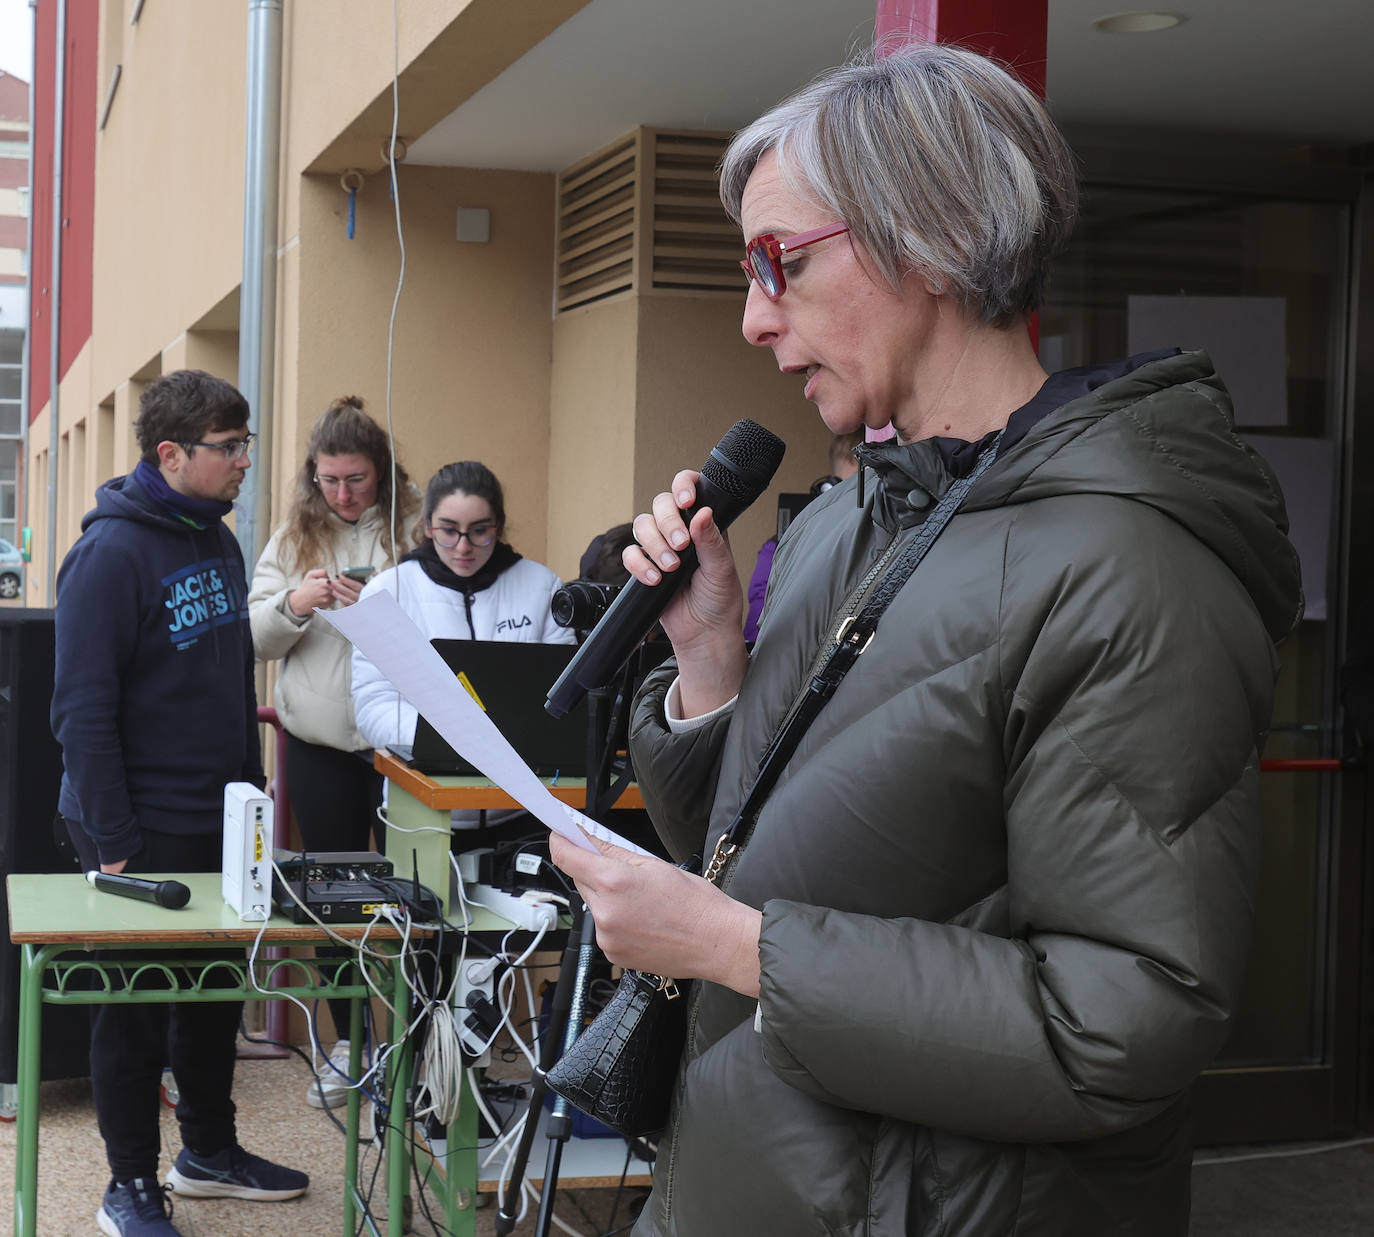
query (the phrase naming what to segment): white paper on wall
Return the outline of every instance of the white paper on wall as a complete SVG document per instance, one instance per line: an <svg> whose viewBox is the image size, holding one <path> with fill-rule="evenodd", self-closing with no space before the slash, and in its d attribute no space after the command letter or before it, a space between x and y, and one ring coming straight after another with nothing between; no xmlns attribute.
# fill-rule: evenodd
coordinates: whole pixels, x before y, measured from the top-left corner
<svg viewBox="0 0 1374 1237"><path fill-rule="evenodd" d="M1207 350L1232 397L1238 426L1287 426L1287 402L1286 300L1281 297L1245 297L1132 295L1128 297L1128 353L1134 354L1171 346Z"/></svg>

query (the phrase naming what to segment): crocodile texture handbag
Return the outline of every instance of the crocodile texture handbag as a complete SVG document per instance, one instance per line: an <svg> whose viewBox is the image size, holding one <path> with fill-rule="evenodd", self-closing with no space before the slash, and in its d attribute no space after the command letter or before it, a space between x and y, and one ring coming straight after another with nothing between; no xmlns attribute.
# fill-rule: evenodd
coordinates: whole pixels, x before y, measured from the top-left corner
<svg viewBox="0 0 1374 1237"><path fill-rule="evenodd" d="M672 981L626 969L609 1001L545 1076L549 1088L603 1124L628 1138L648 1137L661 1132L667 1121L673 1084L685 1041L687 1000Z"/></svg>

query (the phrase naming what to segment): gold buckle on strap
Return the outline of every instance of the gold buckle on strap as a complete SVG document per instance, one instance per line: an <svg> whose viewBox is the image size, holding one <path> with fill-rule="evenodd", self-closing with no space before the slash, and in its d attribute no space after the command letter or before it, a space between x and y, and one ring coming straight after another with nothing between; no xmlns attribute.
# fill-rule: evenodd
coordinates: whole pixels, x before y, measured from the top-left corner
<svg viewBox="0 0 1374 1237"><path fill-rule="evenodd" d="M836 646L843 646L849 638L849 633L857 620L857 616L851 614L843 620L838 629L835 638ZM876 634L876 629L869 632L862 645L856 649L855 656L861 655L867 648Z"/></svg>
<svg viewBox="0 0 1374 1237"><path fill-rule="evenodd" d="M736 851L738 847L727 842L728 832L722 834L718 840L711 860L704 875L709 882L714 883L728 860Z"/></svg>
<svg viewBox="0 0 1374 1237"><path fill-rule="evenodd" d="M666 999L671 1000L676 999L681 995L674 978L655 975L650 975L646 977L657 981L655 990L665 994Z"/></svg>

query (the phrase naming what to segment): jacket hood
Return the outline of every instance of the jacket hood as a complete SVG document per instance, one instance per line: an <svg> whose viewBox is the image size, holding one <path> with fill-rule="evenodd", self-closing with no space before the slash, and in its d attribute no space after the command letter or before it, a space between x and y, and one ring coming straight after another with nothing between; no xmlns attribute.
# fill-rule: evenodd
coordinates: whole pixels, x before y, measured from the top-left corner
<svg viewBox="0 0 1374 1237"><path fill-rule="evenodd" d="M193 526L176 516L171 510L154 500L131 473L108 481L96 489L96 506L83 517L80 528L84 532L101 519L124 519L182 532L194 531Z"/></svg>
<svg viewBox="0 0 1374 1237"><path fill-rule="evenodd" d="M1230 397L1205 351L1190 351L1155 357L1050 411L1008 448L976 484L963 504L970 511L1031 502L1066 493L1113 495L1144 503L1184 526L1223 561L1247 591L1275 643L1289 634L1301 617L1303 605L1298 557L1287 537L1288 522L1282 493L1271 467L1236 435ZM888 497L875 503L875 517L885 522L909 523L903 512L914 495L917 507L929 506L923 490L938 496L952 479L943 454L933 440L863 449L864 462L876 468ZM910 484L911 492L893 501L892 492Z"/></svg>

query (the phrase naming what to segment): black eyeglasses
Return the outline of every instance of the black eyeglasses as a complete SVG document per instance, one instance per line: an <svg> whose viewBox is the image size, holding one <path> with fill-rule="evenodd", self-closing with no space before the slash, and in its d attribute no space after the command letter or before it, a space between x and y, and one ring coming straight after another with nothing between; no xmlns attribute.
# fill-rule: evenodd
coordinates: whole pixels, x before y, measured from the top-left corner
<svg viewBox="0 0 1374 1237"><path fill-rule="evenodd" d="M471 545L476 548L484 548L492 544L496 538L498 530L497 524L490 521L480 521L463 530L450 526L430 526L429 531L434 541L441 547L450 549L456 547L465 536Z"/></svg>
<svg viewBox="0 0 1374 1237"><path fill-rule="evenodd" d="M201 447L218 450L222 452L228 460L239 460L248 454L257 438L258 434L250 432L243 439L232 439L220 442L183 442L179 444L190 453L194 448Z"/></svg>

